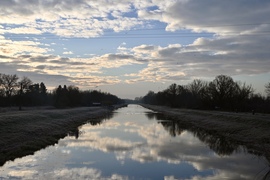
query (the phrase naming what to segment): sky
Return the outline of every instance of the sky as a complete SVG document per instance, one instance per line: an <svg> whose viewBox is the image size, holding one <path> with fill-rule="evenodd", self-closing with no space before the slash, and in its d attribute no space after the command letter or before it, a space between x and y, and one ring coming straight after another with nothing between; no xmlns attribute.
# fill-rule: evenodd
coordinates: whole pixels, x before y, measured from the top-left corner
<svg viewBox="0 0 270 180"><path fill-rule="evenodd" d="M155 92L163 90L173 83L185 85L196 79L211 81L218 75L222 74L230 76L235 80L252 85L256 93L264 94L264 85L270 81L270 1L260 0L203 0L97 0L0 0L0 73L9 74L16 74L20 77L26 76L36 83L44 82L48 89L53 89L59 85L76 85L82 90L99 90L112 93L121 98L133 98L143 96L151 89Z"/></svg>

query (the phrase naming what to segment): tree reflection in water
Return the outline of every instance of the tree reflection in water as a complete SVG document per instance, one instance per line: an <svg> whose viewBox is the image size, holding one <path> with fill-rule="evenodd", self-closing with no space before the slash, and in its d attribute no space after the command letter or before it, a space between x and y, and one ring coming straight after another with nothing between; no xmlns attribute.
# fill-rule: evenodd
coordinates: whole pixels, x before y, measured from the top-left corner
<svg viewBox="0 0 270 180"><path fill-rule="evenodd" d="M230 140L221 136L210 134L204 130L197 128L196 131L194 127L193 131L192 131L197 138L209 146L209 148L215 152L219 155L222 156L226 155L230 155L234 152L240 147L237 143L237 142Z"/></svg>
<svg viewBox="0 0 270 180"><path fill-rule="evenodd" d="M185 129L181 128L181 126L179 124L174 121L163 121L165 122L160 122L163 126L166 131L168 131L169 134L173 137L174 137L178 136L182 134L182 131L183 133Z"/></svg>
<svg viewBox="0 0 270 180"><path fill-rule="evenodd" d="M179 124L175 121L171 121L170 118L171 117L167 117L161 113L155 113L149 112L145 113L145 114L149 120L164 120L158 123L161 123L166 130L166 131L170 132L169 133L172 137L176 137L176 136L181 134L185 129L180 128ZM168 118L168 121L164 121L165 119L167 120Z"/></svg>
<svg viewBox="0 0 270 180"><path fill-rule="evenodd" d="M107 113L109 114L105 114L103 117L95 119L92 119L86 122L94 126L102 124L103 122L113 118L115 113Z"/></svg>
<svg viewBox="0 0 270 180"><path fill-rule="evenodd" d="M109 119L113 118L114 114L115 113L111 113L107 114L101 118L92 119L88 121L87 122L87 123L92 125L93 126L99 125L103 123L105 121ZM79 127L75 128L75 129L68 132L68 136L75 136L75 139L78 139L79 137L83 132L78 130L81 128Z"/></svg>
<svg viewBox="0 0 270 180"><path fill-rule="evenodd" d="M148 119L151 120L163 120L167 117L163 114L161 113L150 112L146 112L145 114Z"/></svg>
<svg viewBox="0 0 270 180"><path fill-rule="evenodd" d="M259 157L263 157L264 156L267 161L268 166L269 168L263 170L257 174L257 178L260 179L270 179L270 158L269 153L267 148L265 148L265 152L260 152L252 148L251 150L248 145L241 142L235 141L227 137L221 136L216 132L212 132L208 130L208 131L185 122L174 120L175 118L168 116L166 116L160 113L146 113L147 118L153 120L157 120L172 137L175 137L181 135L184 131L188 131L193 133L195 137L196 137L201 141L207 145L213 151L220 156L228 156L237 151L241 149L251 154L253 154Z"/></svg>
<svg viewBox="0 0 270 180"><path fill-rule="evenodd" d="M211 149L216 153L221 156L228 155L230 155L238 149L240 148L240 144L234 141L229 139L210 132L205 130L201 128L195 127L189 124L174 120L173 119L172 117L164 116L163 114L159 113L146 113L146 116L151 119L155 119L159 121L167 132L173 137L179 136L180 135L185 131L189 131L193 133L195 137L196 137L201 141L208 145L210 149Z"/></svg>
<svg viewBox="0 0 270 180"><path fill-rule="evenodd" d="M68 132L68 136L75 136L75 139L78 139L80 134L83 132L79 131L79 128L77 128Z"/></svg>

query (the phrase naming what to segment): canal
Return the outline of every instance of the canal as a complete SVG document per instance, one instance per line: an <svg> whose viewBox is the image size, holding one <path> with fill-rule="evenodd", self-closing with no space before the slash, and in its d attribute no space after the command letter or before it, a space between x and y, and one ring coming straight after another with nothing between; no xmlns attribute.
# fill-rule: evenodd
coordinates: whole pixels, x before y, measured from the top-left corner
<svg viewBox="0 0 270 180"><path fill-rule="evenodd" d="M0 179L118 179L164 179L168 180L181 179L262 179L264 175L269 172L269 163L266 158L254 153L248 152L244 146L215 135L198 128L188 126L176 121L172 121L167 117L144 108L138 105L129 105L128 107L117 110L105 119L98 121L91 121L75 130L56 144L36 152L32 155L27 156L10 161L0 168Z"/></svg>

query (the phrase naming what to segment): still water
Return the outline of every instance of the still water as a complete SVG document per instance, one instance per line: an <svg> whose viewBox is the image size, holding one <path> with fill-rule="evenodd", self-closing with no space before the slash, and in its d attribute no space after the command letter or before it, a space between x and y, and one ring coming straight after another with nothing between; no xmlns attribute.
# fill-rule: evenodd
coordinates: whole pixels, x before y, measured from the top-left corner
<svg viewBox="0 0 270 180"><path fill-rule="evenodd" d="M165 179L169 180L180 179L261 179L269 170L269 163L266 158L247 153L244 146L240 146L221 137L217 137L201 130L176 122L171 121L167 118L161 115L137 105L130 105L126 108L117 109L109 118L95 122L90 122L80 127L68 136L63 139L59 140L58 144L46 148L36 152L35 154L7 162L3 167L0 167L0 179L118 179Z"/></svg>

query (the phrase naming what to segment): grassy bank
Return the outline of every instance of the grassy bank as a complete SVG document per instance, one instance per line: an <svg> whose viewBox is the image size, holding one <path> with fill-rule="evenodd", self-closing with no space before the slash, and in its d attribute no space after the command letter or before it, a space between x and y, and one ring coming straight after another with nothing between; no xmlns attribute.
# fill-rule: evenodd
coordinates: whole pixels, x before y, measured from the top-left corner
<svg viewBox="0 0 270 180"><path fill-rule="evenodd" d="M266 158L270 160L270 114L257 114L253 115L252 113L234 113L214 111L203 111L184 109L175 109L163 106L142 105L145 107L152 110L165 114L178 121L189 125L189 127L200 128L204 129L210 133L227 138L237 143L246 147L248 151L264 155Z"/></svg>
<svg viewBox="0 0 270 180"><path fill-rule="evenodd" d="M83 108L63 109L60 110L56 109L26 109L23 111L5 111L0 113L0 165L3 165L6 161L16 159L14 158L20 157L31 154L36 151L49 145L55 144L61 138L65 137L69 131L74 131L79 126L90 120L106 117L113 110L103 107L81 107Z"/></svg>

